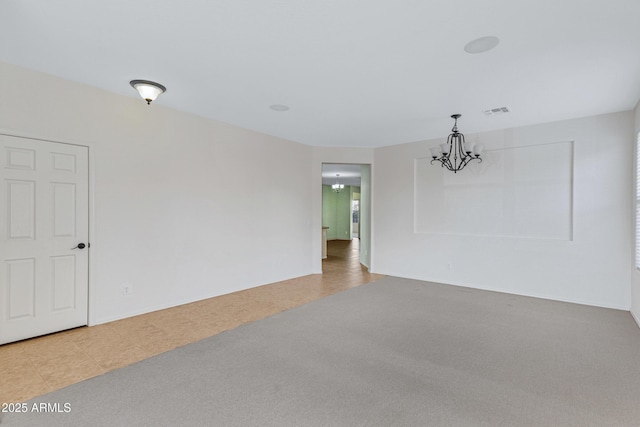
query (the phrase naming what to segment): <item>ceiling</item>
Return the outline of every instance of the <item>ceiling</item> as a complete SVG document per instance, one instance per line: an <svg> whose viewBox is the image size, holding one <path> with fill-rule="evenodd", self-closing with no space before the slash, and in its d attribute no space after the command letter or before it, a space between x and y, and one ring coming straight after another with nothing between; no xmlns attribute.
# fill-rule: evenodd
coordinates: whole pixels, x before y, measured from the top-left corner
<svg viewBox="0 0 640 427"><path fill-rule="evenodd" d="M138 96L128 83L133 79L148 79L164 84L168 90L148 108L170 107L313 146L376 147L447 136L451 127L450 114L461 113L460 130L466 133L511 127L633 109L640 96L640 0L271 0L109 0L1 0L0 9L0 60L132 97ZM497 36L501 41L495 49L479 54L465 53L464 46L471 40L485 36ZM486 117L482 111L507 106L511 113ZM291 107L286 112L269 109L275 103Z"/></svg>
<svg viewBox="0 0 640 427"><path fill-rule="evenodd" d="M361 165L351 164L322 164L322 185L332 185L338 183L350 186L361 186Z"/></svg>

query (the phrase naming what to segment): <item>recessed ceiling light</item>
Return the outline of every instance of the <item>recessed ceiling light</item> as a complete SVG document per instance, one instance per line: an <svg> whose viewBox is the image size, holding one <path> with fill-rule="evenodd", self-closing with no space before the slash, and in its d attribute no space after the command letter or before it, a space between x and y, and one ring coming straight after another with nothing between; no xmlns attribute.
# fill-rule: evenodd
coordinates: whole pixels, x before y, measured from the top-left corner
<svg viewBox="0 0 640 427"><path fill-rule="evenodd" d="M497 37L493 36L486 36L471 41L465 45L464 49L467 53L474 54L486 52L494 48L498 45L500 41Z"/></svg>
<svg viewBox="0 0 640 427"><path fill-rule="evenodd" d="M290 107L286 105L276 104L268 106L270 109L276 111L286 111L290 109Z"/></svg>

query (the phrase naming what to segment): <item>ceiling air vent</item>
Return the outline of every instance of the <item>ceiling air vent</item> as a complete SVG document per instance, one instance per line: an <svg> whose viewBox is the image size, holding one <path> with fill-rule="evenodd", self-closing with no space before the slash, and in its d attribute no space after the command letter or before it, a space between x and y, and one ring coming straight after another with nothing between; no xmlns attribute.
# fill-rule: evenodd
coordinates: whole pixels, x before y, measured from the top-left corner
<svg viewBox="0 0 640 427"><path fill-rule="evenodd" d="M483 113L487 116L491 116L504 114L510 112L509 108L507 107L498 107L500 108L495 108L487 110L484 110Z"/></svg>

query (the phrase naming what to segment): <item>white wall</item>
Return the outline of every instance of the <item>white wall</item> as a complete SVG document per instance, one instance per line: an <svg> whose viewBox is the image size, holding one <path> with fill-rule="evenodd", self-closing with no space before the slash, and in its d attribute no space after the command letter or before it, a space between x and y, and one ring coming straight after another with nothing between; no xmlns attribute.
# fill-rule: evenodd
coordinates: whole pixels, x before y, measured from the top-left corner
<svg viewBox="0 0 640 427"><path fill-rule="evenodd" d="M312 244L309 231L313 216L311 183L312 151L310 147L164 108L160 99L148 107L138 96L125 97L10 65L0 63L0 129L13 133L90 146L94 204L92 211L90 313L91 323L99 323L276 281L312 273ZM121 288L123 281L133 284L133 295L123 296Z"/></svg>
<svg viewBox="0 0 640 427"><path fill-rule="evenodd" d="M631 292L631 313L640 327L640 271L635 266L635 248L633 245L631 248L632 277ZM635 136L633 145L634 147L634 154L636 153L635 149L636 145L635 141L640 130L640 101L635 108L635 124L634 122ZM635 231L635 206L632 207L632 212L634 236L638 234ZM634 190L630 196L631 200L635 200L635 191ZM635 174L640 173L640 171L635 170Z"/></svg>
<svg viewBox="0 0 640 427"><path fill-rule="evenodd" d="M321 272L321 163L372 164L372 201L371 270L380 273L624 309L640 314L640 273L634 269L630 252L633 245L632 164L634 141L634 115L628 112L466 136L486 144L529 145L546 142L575 141L573 241L556 241L485 236L416 234L413 227L414 159L427 156L429 146L443 141L428 141L376 149L356 149L308 147L162 107L161 98L150 107L135 96L124 97L0 62L0 131L91 146L93 186L90 317L94 324L306 274ZM122 296L121 283L132 283L134 295ZM635 110L635 129L640 130L640 107Z"/></svg>
<svg viewBox="0 0 640 427"><path fill-rule="evenodd" d="M377 273L420 279L628 310L630 306L631 261L629 254L632 232L631 202L633 143L633 112L620 113L465 136L484 144L488 150L574 140L573 217L573 239L555 239L504 237L494 235L414 233L414 159L427 157L429 147L443 141L434 140L381 148L375 151L374 186L374 225L375 251L373 255ZM446 210L434 200L432 210ZM452 173L433 165L443 173Z"/></svg>

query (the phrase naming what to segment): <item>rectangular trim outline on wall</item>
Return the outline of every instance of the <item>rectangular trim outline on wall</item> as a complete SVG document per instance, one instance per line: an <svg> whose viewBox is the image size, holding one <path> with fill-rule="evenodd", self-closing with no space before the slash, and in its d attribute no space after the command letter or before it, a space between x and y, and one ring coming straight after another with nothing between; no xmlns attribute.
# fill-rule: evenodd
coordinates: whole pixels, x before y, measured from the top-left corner
<svg viewBox="0 0 640 427"><path fill-rule="evenodd" d="M414 234L449 235L573 241L574 231L574 192L575 142L571 140L500 148L485 151L483 163L470 163L467 168L456 174L430 163L431 157L414 158ZM524 190L529 194L523 198ZM559 223L557 218L565 218Z"/></svg>

